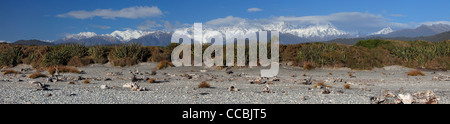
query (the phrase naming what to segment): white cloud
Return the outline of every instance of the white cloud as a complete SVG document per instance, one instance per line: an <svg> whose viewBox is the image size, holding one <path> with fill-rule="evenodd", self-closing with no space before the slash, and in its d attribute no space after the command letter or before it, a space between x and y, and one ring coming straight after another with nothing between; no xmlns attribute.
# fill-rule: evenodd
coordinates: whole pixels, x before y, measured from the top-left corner
<svg viewBox="0 0 450 124"><path fill-rule="evenodd" d="M399 14L391 14L388 16L397 17L407 17L407 15Z"/></svg>
<svg viewBox="0 0 450 124"><path fill-rule="evenodd" d="M106 9L97 9L93 11L80 10L78 11L72 11L64 14L60 14L56 16L59 17L65 18L70 17L78 19L84 19L96 17L101 17L105 19L127 18L131 19L142 18L157 17L163 15L162 11L157 7L155 6L150 7L148 6L138 6L134 7L124 8L120 10Z"/></svg>
<svg viewBox="0 0 450 124"><path fill-rule="evenodd" d="M220 18L216 19L206 22L207 25L218 26L234 25L235 24L240 23L246 20L246 19L238 17L228 16L224 18Z"/></svg>
<svg viewBox="0 0 450 124"><path fill-rule="evenodd" d="M381 15L377 15L369 13L353 12L342 12L340 13L336 13L328 15L318 16L314 16L292 17L288 17L282 16L275 19L279 21L284 21L293 23L302 24L330 24L330 23L341 29L349 31L354 31L358 30L366 32L371 32L376 31L382 28L388 27L395 28L407 28L411 26L408 24L392 22L389 22L390 19L386 18Z"/></svg>
<svg viewBox="0 0 450 124"><path fill-rule="evenodd" d="M150 29L162 27L162 25L157 23L156 21L146 20L146 22L141 23L137 28L140 30L150 30Z"/></svg>
<svg viewBox="0 0 450 124"><path fill-rule="evenodd" d="M164 28L170 31L173 29L173 25L168 21L165 21L164 24Z"/></svg>
<svg viewBox="0 0 450 124"><path fill-rule="evenodd" d="M9 41L1 40L0 39L0 43L6 42L7 43L11 43Z"/></svg>
<svg viewBox="0 0 450 124"><path fill-rule="evenodd" d="M89 25L92 27L102 29L110 29L111 27L110 26L96 25Z"/></svg>
<svg viewBox="0 0 450 124"><path fill-rule="evenodd" d="M246 11L251 12L255 12L264 11L262 9L258 8L250 8Z"/></svg>
<svg viewBox="0 0 450 124"><path fill-rule="evenodd" d="M435 21L433 22L424 22L420 24L423 25L427 25L440 24L445 24L450 25L450 21Z"/></svg>

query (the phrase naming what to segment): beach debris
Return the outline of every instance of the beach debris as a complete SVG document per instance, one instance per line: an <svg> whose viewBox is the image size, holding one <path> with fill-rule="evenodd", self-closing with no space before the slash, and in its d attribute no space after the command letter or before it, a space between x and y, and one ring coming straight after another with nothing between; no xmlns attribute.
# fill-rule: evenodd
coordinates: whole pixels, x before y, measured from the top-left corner
<svg viewBox="0 0 450 124"><path fill-rule="evenodd" d="M132 91L146 91L148 90L144 87L140 87L137 83L133 82L129 82L131 83L127 83L122 86L125 88L131 88Z"/></svg>
<svg viewBox="0 0 450 124"><path fill-rule="evenodd" d="M278 78L273 78L269 81L275 82L273 81L280 81L280 79Z"/></svg>
<svg viewBox="0 0 450 124"><path fill-rule="evenodd" d="M42 84L41 82L35 81L30 81L29 83L34 87L36 87L38 91L43 91L50 90L48 89L49 85Z"/></svg>
<svg viewBox="0 0 450 124"><path fill-rule="evenodd" d="M110 89L110 87L106 85L102 85L99 87L103 90L108 89Z"/></svg>
<svg viewBox="0 0 450 124"><path fill-rule="evenodd" d="M156 75L157 74L156 70L151 70L153 71L149 74L152 75Z"/></svg>
<svg viewBox="0 0 450 124"><path fill-rule="evenodd" d="M67 83L72 85L76 83L72 81L71 81L70 81Z"/></svg>
<svg viewBox="0 0 450 124"><path fill-rule="evenodd" d="M402 102L400 101L402 100L393 98L379 97L370 97L370 103L373 104L399 104Z"/></svg>
<svg viewBox="0 0 450 124"><path fill-rule="evenodd" d="M34 70L31 68L23 68L19 71L26 73Z"/></svg>
<svg viewBox="0 0 450 124"><path fill-rule="evenodd" d="M80 80L78 81L82 80L86 79L81 76L77 76L76 80Z"/></svg>
<svg viewBox="0 0 450 124"><path fill-rule="evenodd" d="M411 94L407 93L408 94L398 94L398 98L402 101L403 104L412 104L413 100L413 98Z"/></svg>
<svg viewBox="0 0 450 124"><path fill-rule="evenodd" d="M402 94L398 94L396 98L393 93L391 93L388 91L383 91L383 96L381 97L370 97L371 104L438 104L438 102L440 99L440 97L436 95L433 91L429 90L425 91L420 91L415 93L411 95L410 93Z"/></svg>
<svg viewBox="0 0 450 124"><path fill-rule="evenodd" d="M48 97L53 96L51 95L53 94L49 93L44 96Z"/></svg>
<svg viewBox="0 0 450 124"><path fill-rule="evenodd" d="M450 81L450 76L441 74L439 74L439 77L437 79L440 81Z"/></svg>
<svg viewBox="0 0 450 124"><path fill-rule="evenodd" d="M265 86L262 91L262 93L273 93L270 89L269 85L265 85Z"/></svg>
<svg viewBox="0 0 450 124"><path fill-rule="evenodd" d="M112 81L112 79L110 78L105 78L104 81Z"/></svg>
<svg viewBox="0 0 450 124"><path fill-rule="evenodd" d="M228 89L228 91L239 91L239 89L235 88L232 84Z"/></svg>
<svg viewBox="0 0 450 124"><path fill-rule="evenodd" d="M88 74L83 70L82 70L78 73L81 74Z"/></svg>
<svg viewBox="0 0 450 124"><path fill-rule="evenodd" d="M250 84L261 84L261 80L252 80L251 79Z"/></svg>
<svg viewBox="0 0 450 124"><path fill-rule="evenodd" d="M31 81L29 82L31 85L38 86L42 86L42 83L37 81Z"/></svg>
<svg viewBox="0 0 450 124"><path fill-rule="evenodd" d="M306 81L302 82L300 83L306 85L311 85L312 83L312 77L308 78L310 79L303 79Z"/></svg>
<svg viewBox="0 0 450 124"><path fill-rule="evenodd" d="M184 77L188 79L192 79L193 77L191 75L187 74L182 74L181 77Z"/></svg>
<svg viewBox="0 0 450 124"><path fill-rule="evenodd" d="M47 77L47 84L49 82L53 82L53 78L49 77L48 79Z"/></svg>
<svg viewBox="0 0 450 124"><path fill-rule="evenodd" d="M328 89L330 88L325 87L327 88L322 89L321 93L324 94L330 94L332 92Z"/></svg>
<svg viewBox="0 0 450 124"><path fill-rule="evenodd" d="M133 90L131 91L147 91L147 89L146 88L137 86L137 87L130 88Z"/></svg>
<svg viewBox="0 0 450 124"><path fill-rule="evenodd" d="M333 83L342 82L343 82L343 79L341 78L337 78L339 79L335 79L333 82Z"/></svg>
<svg viewBox="0 0 450 124"><path fill-rule="evenodd" d="M105 75L108 76L115 76L124 75L120 72L109 72Z"/></svg>
<svg viewBox="0 0 450 124"><path fill-rule="evenodd" d="M227 74L233 74L234 72L230 70L231 71L226 71Z"/></svg>
<svg viewBox="0 0 450 124"><path fill-rule="evenodd" d="M385 90L382 92L383 96L384 97L393 98L396 96L388 90Z"/></svg>
<svg viewBox="0 0 450 124"><path fill-rule="evenodd" d="M137 79L135 74L132 74L131 81L133 82L137 82L139 80Z"/></svg>
<svg viewBox="0 0 450 124"><path fill-rule="evenodd" d="M315 84L314 87L315 88L322 89L326 88L330 88L332 86L328 85L327 85L323 82L319 82Z"/></svg>
<svg viewBox="0 0 450 124"><path fill-rule="evenodd" d="M414 98L414 103L421 104L438 104L438 102L440 99L440 97L436 95L433 91L429 90L425 91L421 91L413 94Z"/></svg>
<svg viewBox="0 0 450 124"><path fill-rule="evenodd" d="M131 88L136 85L138 85L136 83L132 82L128 83L127 83L122 86L125 88Z"/></svg>
<svg viewBox="0 0 450 124"><path fill-rule="evenodd" d="M304 101L309 99L309 96L301 95L300 98L301 101Z"/></svg>

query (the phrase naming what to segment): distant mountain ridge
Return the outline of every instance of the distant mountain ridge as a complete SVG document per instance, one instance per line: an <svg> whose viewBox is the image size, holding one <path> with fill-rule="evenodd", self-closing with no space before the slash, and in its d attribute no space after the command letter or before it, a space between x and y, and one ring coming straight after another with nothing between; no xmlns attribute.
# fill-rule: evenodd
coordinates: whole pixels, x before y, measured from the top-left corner
<svg viewBox="0 0 450 124"><path fill-rule="evenodd" d="M273 31L275 30L280 32L280 44L295 44L309 42L335 42L352 45L353 44L360 40L369 39L386 39L405 40L409 41L414 40L441 41L447 39L447 34L442 34L438 36L430 37L450 30L450 25L442 24L422 25L414 29L407 29L395 31L389 27L380 30L369 35L363 35L350 33L340 30L331 24L319 25L307 25L300 26L282 22L281 23L277 23L258 25L253 25L246 22L241 22L236 24L227 26L221 26L217 27L205 25L203 28L204 30L204 41L218 35L217 32L223 35L226 33L237 35L241 33L250 32L269 31ZM82 44L87 46L100 45L125 44L126 43L137 43L146 46L166 46L170 44L173 32L160 30L161 31L149 31L131 30L129 29L124 31L115 31L109 34L97 34L93 32L82 32L78 34L68 35L67 37L56 40L50 44L69 44L73 43ZM180 28L176 30L186 31L191 34L193 29L191 26L186 28ZM27 42L20 41L21 44L33 44L31 41ZM40 43L34 40L35 44L47 44L45 43ZM210 32L212 31L218 31L216 32Z"/></svg>
<svg viewBox="0 0 450 124"><path fill-rule="evenodd" d="M13 43L11 44L26 45L31 46L35 45L36 46L49 46L56 45L50 42L40 41L42 40L31 39L33 40L20 40Z"/></svg>
<svg viewBox="0 0 450 124"><path fill-rule="evenodd" d="M392 40L411 41L418 41L418 40L434 42L439 42L443 41L450 40L450 31L448 31L442 33L430 36L411 37L391 37L393 38L385 37L371 37L353 38L345 38L337 39L326 41L328 43L338 43L342 44L353 45L357 43L357 42L361 40L376 39L383 39Z"/></svg>
<svg viewBox="0 0 450 124"><path fill-rule="evenodd" d="M390 33L377 35L373 35L373 36L378 37L415 37L426 36L430 36L434 35L448 31L450 31L450 25L444 24L433 24L431 25L422 25L414 29L406 29L402 30L394 31Z"/></svg>

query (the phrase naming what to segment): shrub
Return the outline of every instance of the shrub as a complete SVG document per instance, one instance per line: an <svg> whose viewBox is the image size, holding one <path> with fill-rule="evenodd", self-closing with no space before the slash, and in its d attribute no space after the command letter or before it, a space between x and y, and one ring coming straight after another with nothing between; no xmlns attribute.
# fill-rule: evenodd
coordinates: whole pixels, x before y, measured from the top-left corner
<svg viewBox="0 0 450 124"><path fill-rule="evenodd" d="M313 63L308 62L304 63L303 68L305 70L312 70L316 67L312 64Z"/></svg>
<svg viewBox="0 0 450 124"><path fill-rule="evenodd" d="M77 69L78 68L65 66L58 65L60 66L53 66L49 68L48 69L49 74L51 74L52 75L56 73L56 69L58 69L58 72L61 73L72 73L79 74L82 72Z"/></svg>
<svg viewBox="0 0 450 124"><path fill-rule="evenodd" d="M29 74L29 78L34 79L44 77L48 77L48 76L43 74L39 72L36 72L34 73L30 75Z"/></svg>
<svg viewBox="0 0 450 124"><path fill-rule="evenodd" d="M81 83L86 84L90 84L91 83L90 80L83 80L83 82Z"/></svg>
<svg viewBox="0 0 450 124"><path fill-rule="evenodd" d="M94 63L103 64L104 64L108 61L107 56L108 56L108 52L109 52L105 46L92 46L94 47L90 47L88 51L89 55L92 59Z"/></svg>
<svg viewBox="0 0 450 124"><path fill-rule="evenodd" d="M20 62L21 64L21 60L23 56L23 52L20 49L16 48L9 48L9 49L5 51L0 53L0 66L15 66L19 64Z"/></svg>
<svg viewBox="0 0 450 124"><path fill-rule="evenodd" d="M210 88L211 87L209 83L205 81L202 81L198 86L198 88Z"/></svg>
<svg viewBox="0 0 450 124"><path fill-rule="evenodd" d="M327 85L323 82L319 82L315 84L314 87L314 88L323 87L332 87L329 85Z"/></svg>
<svg viewBox="0 0 450 124"><path fill-rule="evenodd" d="M164 69L170 66L171 67L175 66L170 62L166 60L164 60L162 61L157 65L156 69L160 70L163 69Z"/></svg>
<svg viewBox="0 0 450 124"><path fill-rule="evenodd" d="M141 46L137 44L129 44L118 47L116 46L112 51L109 56L109 59L112 65L113 64L115 66L121 66L121 67L134 65L139 63L140 62L144 62L148 57L148 52Z"/></svg>
<svg viewBox="0 0 450 124"><path fill-rule="evenodd" d="M92 61L91 58L87 57L81 58L78 56L74 56L76 57L71 58L68 63L69 66L81 67L84 66L89 65L91 62Z"/></svg>
<svg viewBox="0 0 450 124"><path fill-rule="evenodd" d="M9 70L5 70L3 73L3 75L14 74L18 74L20 73L14 70L8 69Z"/></svg>
<svg viewBox="0 0 450 124"><path fill-rule="evenodd" d="M371 48L375 48L383 44L385 44L389 43L384 40L376 39L371 39L369 40L363 40L359 41L354 45L356 46L360 46L365 47L371 49Z"/></svg>
<svg viewBox="0 0 450 124"><path fill-rule="evenodd" d="M147 81L150 83L156 83L156 79L155 78L151 78Z"/></svg>
<svg viewBox="0 0 450 124"><path fill-rule="evenodd" d="M43 61L45 66L48 67L58 65L67 65L70 60L71 59L76 56L80 57L81 58L86 56L87 54L87 49L85 46L78 44L70 44L72 45L68 45L58 46L52 47L52 51L44 56L44 60Z"/></svg>
<svg viewBox="0 0 450 124"><path fill-rule="evenodd" d="M157 74L156 70L154 70L149 74L152 75L156 75Z"/></svg>
<svg viewBox="0 0 450 124"><path fill-rule="evenodd" d="M344 89L350 89L351 88L351 84L346 83L346 84L343 85Z"/></svg>
<svg viewBox="0 0 450 124"><path fill-rule="evenodd" d="M424 76L426 75L422 72L418 70L414 70L409 72L408 71L408 76L418 76L419 75Z"/></svg>

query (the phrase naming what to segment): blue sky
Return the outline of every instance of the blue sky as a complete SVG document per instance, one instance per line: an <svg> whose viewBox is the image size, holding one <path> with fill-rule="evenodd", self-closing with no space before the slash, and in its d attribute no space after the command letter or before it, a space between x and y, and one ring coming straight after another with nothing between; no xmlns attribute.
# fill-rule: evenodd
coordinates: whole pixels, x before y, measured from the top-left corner
<svg viewBox="0 0 450 124"><path fill-rule="evenodd" d="M450 1L446 0L334 0L0 0L0 41L15 41L23 39L56 40L64 37L69 34L76 34L80 32L94 32L98 34L105 34L110 33L116 30L124 30L129 29L138 30L165 29L164 23L168 23L174 26L184 24L192 24L195 22L201 22L205 23L222 18L226 20L239 19L257 20L270 19L287 19L293 21L308 19L315 21L337 23L337 27L341 29L349 28L366 28L363 26L352 26L353 24L368 20L368 23L377 25L366 29L371 31L380 28L389 26L394 29L413 28L424 23L434 23L439 21L445 23L450 22ZM370 25L365 23L361 23L361 25ZM346 18L345 22L341 20Z"/></svg>

